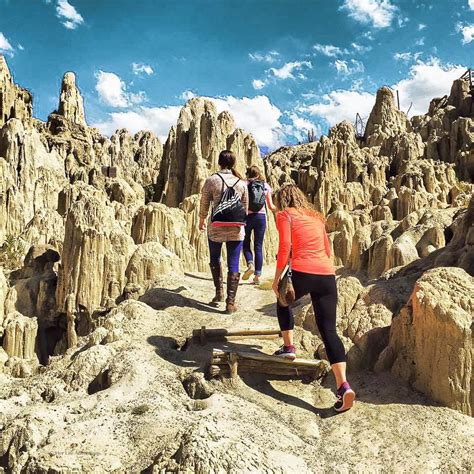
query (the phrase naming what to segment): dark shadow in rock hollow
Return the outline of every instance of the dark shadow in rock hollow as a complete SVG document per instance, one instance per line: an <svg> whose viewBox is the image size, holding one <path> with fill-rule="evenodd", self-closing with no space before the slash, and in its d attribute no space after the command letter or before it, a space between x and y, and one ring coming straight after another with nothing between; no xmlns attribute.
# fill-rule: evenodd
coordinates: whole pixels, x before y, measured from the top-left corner
<svg viewBox="0 0 474 474"><path fill-rule="evenodd" d="M183 287L180 287L173 290L155 287L148 290L139 299L139 301L143 302L150 306L156 310L164 310L170 307L174 307L193 308L206 313L224 314L224 309L220 310L200 301L194 299L180 294L180 292L187 289ZM208 297L210 301L214 295L213 294Z"/></svg>

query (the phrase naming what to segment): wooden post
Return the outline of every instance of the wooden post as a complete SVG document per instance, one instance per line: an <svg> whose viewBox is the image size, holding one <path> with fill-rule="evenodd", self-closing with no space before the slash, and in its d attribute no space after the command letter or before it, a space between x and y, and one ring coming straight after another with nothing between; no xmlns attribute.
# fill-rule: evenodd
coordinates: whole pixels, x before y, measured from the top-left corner
<svg viewBox="0 0 474 474"><path fill-rule="evenodd" d="M238 355L235 353L230 353L229 356L230 376L231 380L236 380L238 376Z"/></svg>

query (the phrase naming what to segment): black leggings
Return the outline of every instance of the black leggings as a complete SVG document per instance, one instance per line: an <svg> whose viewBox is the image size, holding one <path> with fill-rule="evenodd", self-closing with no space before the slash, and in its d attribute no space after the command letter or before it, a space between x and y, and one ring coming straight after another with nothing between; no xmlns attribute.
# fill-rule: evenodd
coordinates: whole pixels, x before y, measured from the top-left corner
<svg viewBox="0 0 474 474"><path fill-rule="evenodd" d="M336 328L337 291L335 275L319 275L300 272L293 270L293 283L297 300L309 293L311 297L316 319L316 323L325 346L327 355L331 364L346 361L344 346L337 333ZM281 331L293 330L294 326L294 320L293 313L290 307L283 307L277 301L277 315Z"/></svg>

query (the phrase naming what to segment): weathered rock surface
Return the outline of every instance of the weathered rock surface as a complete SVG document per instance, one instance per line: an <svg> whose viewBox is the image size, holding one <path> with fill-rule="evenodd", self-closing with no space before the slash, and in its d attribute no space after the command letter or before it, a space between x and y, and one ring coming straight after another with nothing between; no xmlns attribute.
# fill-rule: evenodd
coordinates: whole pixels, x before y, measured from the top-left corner
<svg viewBox="0 0 474 474"><path fill-rule="evenodd" d="M155 203L150 203L140 208L134 218L132 226L132 236L136 244L141 244L149 242L158 242L163 246L177 255L182 262L184 269L191 271L197 269L196 252L196 247L192 245L188 230L194 225L194 221L188 226L185 218L185 214L182 210L168 207L163 204Z"/></svg>
<svg viewBox="0 0 474 474"><path fill-rule="evenodd" d="M228 112L222 112L218 114L215 106L211 101L201 98L191 98L181 111L176 128L171 128L164 150L161 171L157 185L156 194L157 200L171 207L177 207L187 198L194 194L199 193L206 178L218 169L218 154L224 149L229 149L235 152L237 156L236 168L243 175L247 166L258 164L263 168L259 150L252 136L235 127L233 119Z"/></svg>
<svg viewBox="0 0 474 474"><path fill-rule="evenodd" d="M4 125L9 119L14 118L27 121L32 117L32 96L30 92L17 86L13 81L12 77L4 56L0 53L0 127Z"/></svg>
<svg viewBox="0 0 474 474"><path fill-rule="evenodd" d="M434 400L472 416L474 401L474 394L472 385L473 375L472 370L473 362L472 329L474 310L474 279L463 270L458 268L438 268L426 272L416 283L409 302L392 322L389 345L381 355L377 365L379 369L391 367L392 373L402 378L411 384L418 390L428 395Z"/></svg>
<svg viewBox="0 0 474 474"><path fill-rule="evenodd" d="M335 398L326 384L261 379L253 373L232 385L224 381L203 382L201 369L208 361L210 345L204 347L191 341L181 350L176 349L177 341L185 341L193 328L211 322L227 328L246 327L258 318L262 327L275 325L275 315L258 311L274 301L272 295L250 286L241 287L241 299L248 302L246 310L223 321L220 314L210 315L191 305L183 306L182 300L202 300L208 294L208 282L189 276L174 278L168 276L169 288L188 288L180 291L181 303L175 291L160 295L161 302L168 307L167 311L155 311L143 303L131 300L123 302L97 323L92 345L89 337L79 338L79 345L62 356L52 357L48 367L28 379L0 384L0 452L7 470L33 472L68 469L135 472L190 471L212 472L238 469L244 471L267 469L274 472L336 470L343 464L349 471L380 469L424 470L472 469L472 453L468 445L474 429L472 418L442 407L427 406L427 399L399 384L387 374L352 376L352 383L361 395L356 409L343 416L326 417ZM238 345L258 346L266 353L278 348L278 340L239 339ZM113 342L106 339L112 326L123 330ZM341 448L338 460L333 459L334 446ZM277 438L267 436L275 430L284 435ZM363 418L368 425L360 426L359 420ZM302 355L309 357L311 353L302 350ZM351 449L355 442L358 450Z"/></svg>
<svg viewBox="0 0 474 474"><path fill-rule="evenodd" d="M13 472L188 472L254 471L285 472L398 470L407 471L472 471L474 425L472 415L472 301L474 268L473 127L472 98L464 80L455 81L449 97L432 101L428 114L410 120L396 108L390 89L380 89L363 137L357 136L352 123L341 122L317 142L277 150L262 162L255 139L235 126L233 118L205 99L195 98L185 105L163 148L158 138L146 130L133 135L120 129L108 139L86 124L82 97L71 72L64 76L58 109L44 123L31 117L31 95L13 83L4 59L0 56L0 273L0 471ZM237 297L241 311L223 319L219 309L207 307L212 288L208 272L207 234L198 230L199 191L206 177L216 169L218 153L226 147L237 153L239 172L254 163L265 169L268 181L275 190L288 181L296 183L325 215L338 273L338 329L348 354L350 380L360 397L356 409L341 417L327 418L335 399L326 382L304 384L249 374L236 383L204 379L210 348L190 340L191 331L202 326L233 329L276 326L274 297L267 288L268 268L261 288L241 284ZM296 314L295 341L303 358L326 357L311 306L305 305ZM222 342L222 347L273 353L280 341L247 338ZM267 264L274 260L278 241L273 216L269 216L265 250ZM431 406L434 400L458 410ZM412 392L403 379L428 397ZM373 368L386 373L369 374ZM334 461L335 445L340 456Z"/></svg>
<svg viewBox="0 0 474 474"><path fill-rule="evenodd" d="M37 320L38 319L26 317L17 312L11 312L6 317L3 324L4 328L3 348L9 357L16 357L24 359L31 359L36 358L35 350L36 348L36 339L38 327Z"/></svg>
<svg viewBox="0 0 474 474"><path fill-rule="evenodd" d="M63 116L68 120L74 123L81 125L86 126L86 122L85 117L83 101L82 97L76 85L76 78L74 72L67 72L63 78L59 102L58 113Z"/></svg>

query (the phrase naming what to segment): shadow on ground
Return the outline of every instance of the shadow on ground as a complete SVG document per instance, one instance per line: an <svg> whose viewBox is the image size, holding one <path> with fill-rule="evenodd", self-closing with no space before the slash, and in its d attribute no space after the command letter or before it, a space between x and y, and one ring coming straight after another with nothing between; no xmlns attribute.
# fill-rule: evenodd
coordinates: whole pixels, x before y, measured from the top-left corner
<svg viewBox="0 0 474 474"><path fill-rule="evenodd" d="M268 316L276 317L276 298L274 302L270 303L263 306L257 309L257 312L261 313ZM311 303L310 296L304 296L299 300L291 306L293 312L300 310L304 305Z"/></svg>
<svg viewBox="0 0 474 474"><path fill-rule="evenodd" d="M174 289L170 289L156 287L148 289L138 300L145 303L156 310L164 310L170 307L192 308L207 313L224 314L224 311L215 308L204 302L202 302L190 297L182 295L181 292L186 291L188 288L182 287ZM209 295L209 299L210 301L214 295Z"/></svg>
<svg viewBox="0 0 474 474"><path fill-rule="evenodd" d="M183 368L193 368L197 371L206 373L211 360L212 349L219 349L237 352L242 351L263 354L261 345L255 344L243 344L230 341L211 341L202 346L197 340L190 338L181 346L177 340L171 337L161 336L152 336L147 339L147 342L155 347L156 354L168 362ZM278 401L303 409L307 410L323 418L327 418L336 415L332 407L316 407L298 397L281 392L274 388L270 382L273 380L290 380L286 377L276 376L257 373L244 373L240 375L241 380L250 388L261 393L273 398Z"/></svg>

